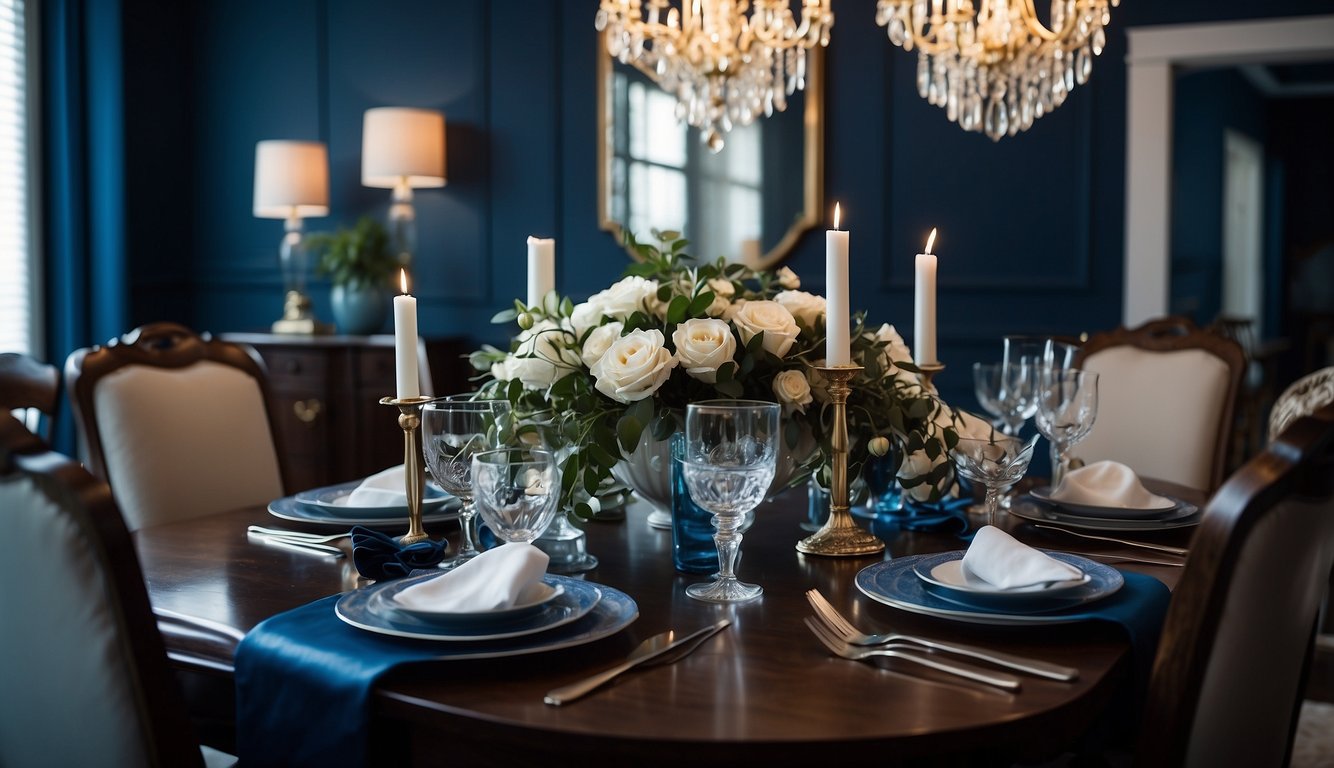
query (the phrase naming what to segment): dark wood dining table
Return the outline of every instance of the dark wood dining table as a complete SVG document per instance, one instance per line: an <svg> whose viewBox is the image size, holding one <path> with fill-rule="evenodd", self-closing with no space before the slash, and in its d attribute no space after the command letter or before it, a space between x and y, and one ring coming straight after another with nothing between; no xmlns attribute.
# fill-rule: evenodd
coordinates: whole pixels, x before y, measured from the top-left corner
<svg viewBox="0 0 1334 768"><path fill-rule="evenodd" d="M623 590L637 601L640 617L621 633L575 648L496 659L443 661L393 669L377 683L371 706L370 742L378 763L472 765L628 765L791 764L816 760L872 761L876 764L1000 764L1061 753L1103 726L1111 709L1125 706L1130 680L1129 644L1121 629L1104 622L1012 627L968 624L902 611L862 595L853 582L858 571L884 558L966 548L955 534L901 532L889 535L885 554L867 557L818 557L797 553L807 502L804 489L794 489L761 506L743 543L738 575L765 588L760 600L726 607L687 598L684 587L705 577L673 570L671 532L648 527L646 506L632 502L623 521L584 523L589 551L601 561L585 578ZM239 639L269 616L329 595L366 586L350 560L284 550L247 537L248 524L321 530L275 519L261 506L143 528L135 536L150 595L173 662L186 671L227 680ZM903 662L859 663L832 656L802 624L811 611L803 594L815 587L864 631L899 630L977 645L1079 668L1080 678L1071 684L1024 676L1021 691L1010 693L937 674ZM692 631L726 616L732 625L676 664L635 671L577 702L557 708L543 703L544 692L616 664L642 639L664 630ZM1070 552L1154 556L1143 550L1039 530L1005 514L998 523L1029 544ZM1181 568L1119 562L1116 567L1150 574L1173 588ZM1184 546L1191 528L1120 536ZM1202 493L1158 483L1154 489L1202 504ZM427 528L453 540L456 523Z"/></svg>

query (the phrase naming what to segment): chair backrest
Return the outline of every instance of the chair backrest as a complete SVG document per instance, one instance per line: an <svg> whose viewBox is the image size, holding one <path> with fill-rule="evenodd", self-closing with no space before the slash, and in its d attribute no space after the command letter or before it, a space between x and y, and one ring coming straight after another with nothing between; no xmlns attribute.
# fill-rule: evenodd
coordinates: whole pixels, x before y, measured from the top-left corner
<svg viewBox="0 0 1334 768"><path fill-rule="evenodd" d="M24 419L30 429L34 429L44 438L49 439L54 429L54 421L58 408L60 393L59 369L53 365L41 362L27 354L17 353L0 353L0 411L26 410L31 414ZM34 416L41 416L41 424Z"/></svg>
<svg viewBox="0 0 1334 768"><path fill-rule="evenodd" d="M219 341L172 323L159 323L142 327L106 345L75 351L66 362L66 379L91 472L108 481L130 528L267 502L284 495L286 486L276 425L262 361L250 346Z"/></svg>
<svg viewBox="0 0 1334 768"><path fill-rule="evenodd" d="M1300 378L1288 387L1275 401L1269 416L1268 437L1271 441L1287 427L1292 421L1334 401L1334 365L1314 372Z"/></svg>
<svg viewBox="0 0 1334 768"><path fill-rule="evenodd" d="M1246 365L1245 353L1237 342L1197 328L1189 319L1172 317L1151 321L1141 326L1092 335L1079 351L1078 366L1099 373L1097 418L1088 436L1073 448L1072 453L1087 462L1109 459L1128 465L1138 473L1205 491L1215 490L1224 478L1237 395Z"/></svg>
<svg viewBox="0 0 1334 768"><path fill-rule="evenodd" d="M73 460L52 452L12 416L0 413L0 518L5 532L0 538L0 557L11 575L0 589L0 676L6 692L0 698L0 764L12 768L64 765L135 766L201 766L201 753L168 665L165 649L151 610L131 538L107 488Z"/></svg>
<svg viewBox="0 0 1334 768"><path fill-rule="evenodd" d="M1315 627L1334 557L1334 406L1326 406L1313 415L1299 419L1262 452L1233 474L1211 499L1191 543L1191 551L1171 600L1151 678L1136 766L1286 765L1296 724Z"/></svg>

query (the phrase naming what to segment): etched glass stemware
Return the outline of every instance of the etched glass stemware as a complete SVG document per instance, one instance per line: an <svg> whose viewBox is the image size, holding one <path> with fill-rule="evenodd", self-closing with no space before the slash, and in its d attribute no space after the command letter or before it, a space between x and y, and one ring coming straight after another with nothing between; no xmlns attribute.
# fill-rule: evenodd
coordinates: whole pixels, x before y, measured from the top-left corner
<svg viewBox="0 0 1334 768"><path fill-rule="evenodd" d="M755 599L763 593L762 586L740 582L733 573L742 538L741 526L746 514L763 501L775 474L780 441L780 406L774 402L713 400L688 405L686 413L686 446L682 469L690 496L696 505L711 513L715 530L714 541L719 553L719 572L715 581L692 585L685 591L690 597L708 602L731 603Z"/></svg>
<svg viewBox="0 0 1334 768"><path fill-rule="evenodd" d="M432 477L443 488L464 502L459 515L461 533L459 549L455 556L441 564L441 568L453 569L480 553L476 545L475 507L473 497L471 460L474 454L502 447L511 429L509 402L501 400L470 400L467 395L455 395L427 404L422 410L422 431L423 453Z"/></svg>
<svg viewBox="0 0 1334 768"><path fill-rule="evenodd" d="M503 448L474 454L471 459L471 470L474 499L477 509L493 533L508 543L531 543L541 535L552 521L560 495L560 472L553 453L535 448Z"/></svg>
<svg viewBox="0 0 1334 768"><path fill-rule="evenodd" d="M1046 367L1041 370L1038 410L1034 420L1039 432L1050 441L1052 453L1052 468L1051 485L1054 490L1069 469L1071 447L1088 435L1095 421L1098 404L1098 374L1089 371Z"/></svg>
<svg viewBox="0 0 1334 768"><path fill-rule="evenodd" d="M961 437L951 453L957 472L965 478L983 484L986 490L982 511L988 525L994 525L1002 492L1022 479L1030 462L1038 434L1026 440L1001 434L995 434L987 438L973 438Z"/></svg>

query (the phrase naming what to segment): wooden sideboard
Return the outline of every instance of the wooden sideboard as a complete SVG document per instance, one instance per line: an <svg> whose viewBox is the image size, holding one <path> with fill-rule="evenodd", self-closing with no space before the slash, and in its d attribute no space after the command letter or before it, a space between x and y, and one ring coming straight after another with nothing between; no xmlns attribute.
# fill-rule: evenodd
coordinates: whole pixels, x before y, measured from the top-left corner
<svg viewBox="0 0 1334 768"><path fill-rule="evenodd" d="M395 393L394 339L391 335L355 336L292 336L258 333L219 334L222 340L252 345L262 357L268 370L270 397L274 399L279 420L278 428L293 490L309 489L360 478L403 461L403 434L396 422L397 410L378 404L381 398ZM464 356L469 350L461 337L425 339L423 352L423 394L446 394L469 390L468 378L472 372Z"/></svg>

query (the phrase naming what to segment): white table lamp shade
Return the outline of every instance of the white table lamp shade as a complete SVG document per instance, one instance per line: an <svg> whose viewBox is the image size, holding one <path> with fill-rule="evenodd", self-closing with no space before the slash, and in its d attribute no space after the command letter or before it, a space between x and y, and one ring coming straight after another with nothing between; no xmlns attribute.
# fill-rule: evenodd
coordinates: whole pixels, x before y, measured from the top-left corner
<svg viewBox="0 0 1334 768"><path fill-rule="evenodd" d="M326 146L319 142L275 140L257 142L256 155L254 197L254 213L255 217L287 219L294 214L300 218L328 216L328 159Z"/></svg>
<svg viewBox="0 0 1334 768"><path fill-rule="evenodd" d="M443 113L424 109L391 107L368 109L363 116L362 183L366 187L393 188L405 180L409 188L441 187L445 185L445 121Z"/></svg>

